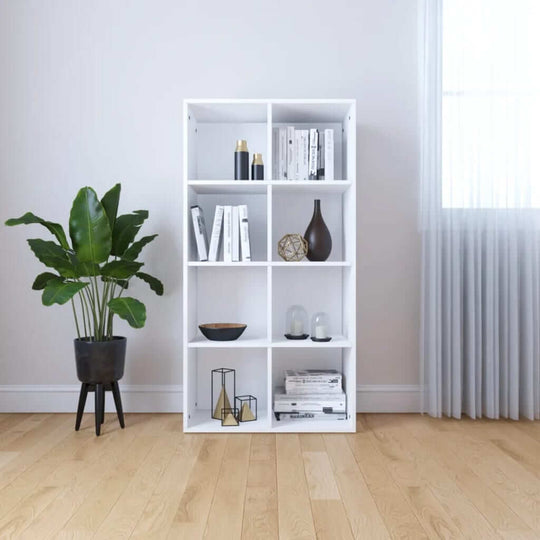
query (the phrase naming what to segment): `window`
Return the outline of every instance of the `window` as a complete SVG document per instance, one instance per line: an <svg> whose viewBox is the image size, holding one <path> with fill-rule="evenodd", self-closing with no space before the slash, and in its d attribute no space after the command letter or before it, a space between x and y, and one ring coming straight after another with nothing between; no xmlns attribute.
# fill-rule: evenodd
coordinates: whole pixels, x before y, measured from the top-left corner
<svg viewBox="0 0 540 540"><path fill-rule="evenodd" d="M442 206L448 208L540 208L540 0L443 0L443 14L442 139Z"/></svg>

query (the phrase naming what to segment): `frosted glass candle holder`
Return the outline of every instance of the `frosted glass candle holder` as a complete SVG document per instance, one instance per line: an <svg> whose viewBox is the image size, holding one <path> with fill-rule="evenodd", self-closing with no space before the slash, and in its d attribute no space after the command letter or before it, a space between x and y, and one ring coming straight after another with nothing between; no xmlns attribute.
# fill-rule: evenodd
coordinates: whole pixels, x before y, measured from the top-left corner
<svg viewBox="0 0 540 540"><path fill-rule="evenodd" d="M327 342L331 340L330 331L330 319L327 313L323 312L318 312L313 315L311 323L311 337L312 341L319 342Z"/></svg>
<svg viewBox="0 0 540 540"><path fill-rule="evenodd" d="M310 335L306 334L308 326L308 318L306 310L301 305L292 305L287 311L285 325L285 337L288 339L298 340L299 339L306 339Z"/></svg>

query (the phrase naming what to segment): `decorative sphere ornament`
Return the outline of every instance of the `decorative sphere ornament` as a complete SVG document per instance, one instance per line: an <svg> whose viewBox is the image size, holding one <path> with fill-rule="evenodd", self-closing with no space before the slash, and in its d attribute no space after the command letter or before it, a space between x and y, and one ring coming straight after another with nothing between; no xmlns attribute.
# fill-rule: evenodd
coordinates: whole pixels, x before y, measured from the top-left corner
<svg viewBox="0 0 540 540"><path fill-rule="evenodd" d="M278 253L282 259L289 262L296 261L301 261L308 254L308 242L299 234L287 234L281 238L278 243Z"/></svg>

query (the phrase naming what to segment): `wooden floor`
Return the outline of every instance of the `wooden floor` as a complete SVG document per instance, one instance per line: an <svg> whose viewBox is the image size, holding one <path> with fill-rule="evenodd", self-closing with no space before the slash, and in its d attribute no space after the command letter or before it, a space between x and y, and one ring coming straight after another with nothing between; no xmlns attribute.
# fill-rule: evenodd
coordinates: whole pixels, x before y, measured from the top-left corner
<svg viewBox="0 0 540 540"><path fill-rule="evenodd" d="M358 433L349 435L289 434L183 434L181 415L127 414L125 430L120 430L116 418L107 414L102 437L94 437L92 414L86 415L80 432L73 432L74 414L4 414L0 416L0 538L56 539L71 538L170 538L174 539L345 538L472 538L540 538L540 422L437 420L417 415L358 415Z"/></svg>

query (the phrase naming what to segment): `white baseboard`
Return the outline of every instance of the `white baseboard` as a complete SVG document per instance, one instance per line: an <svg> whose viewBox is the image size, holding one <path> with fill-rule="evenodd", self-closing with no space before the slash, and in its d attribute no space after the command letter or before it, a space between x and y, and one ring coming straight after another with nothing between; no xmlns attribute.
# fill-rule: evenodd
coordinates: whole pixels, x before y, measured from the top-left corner
<svg viewBox="0 0 540 540"><path fill-rule="evenodd" d="M57 413L70 413L76 411L80 389L80 385L0 385L0 413L46 412ZM421 389L419 385L358 385L357 390L357 412L376 413L398 413L421 412ZM124 412L174 413L182 411L182 385L124 385L120 384ZM111 396L107 393L106 412L114 412L114 404ZM93 393L87 399L86 412L93 412L94 408Z"/></svg>
<svg viewBox="0 0 540 540"><path fill-rule="evenodd" d="M421 412L422 400L421 389L421 385L357 385L357 413L417 413Z"/></svg>
<svg viewBox="0 0 540 540"><path fill-rule="evenodd" d="M39 412L64 413L76 411L80 389L80 385L0 385L0 412ZM181 412L182 406L182 385L124 385L120 384L124 412L157 412L168 413ZM113 399L111 393L106 392L106 412L115 412ZM88 395L85 412L94 412L94 393Z"/></svg>

